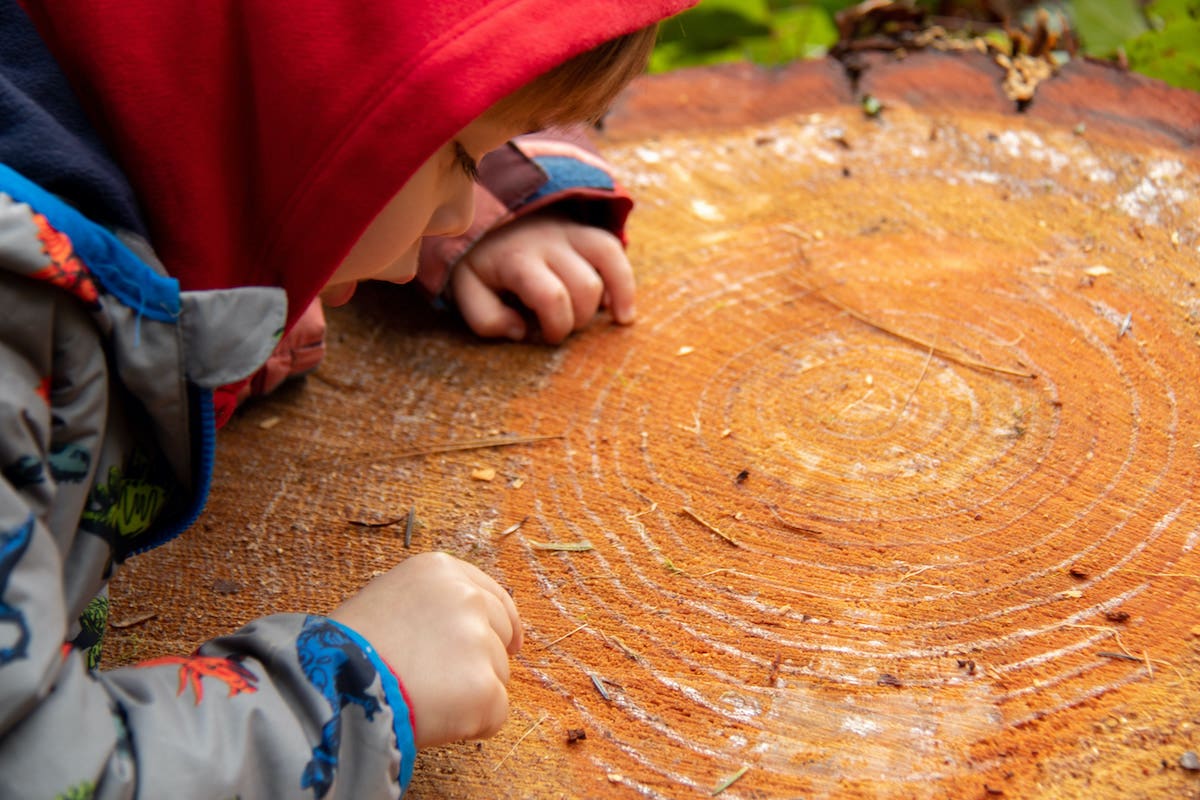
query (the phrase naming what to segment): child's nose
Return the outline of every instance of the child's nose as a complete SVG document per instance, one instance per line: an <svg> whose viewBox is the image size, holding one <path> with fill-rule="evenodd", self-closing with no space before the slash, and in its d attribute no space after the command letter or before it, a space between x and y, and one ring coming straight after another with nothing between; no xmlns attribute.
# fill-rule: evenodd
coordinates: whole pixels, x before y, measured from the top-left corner
<svg viewBox="0 0 1200 800"><path fill-rule="evenodd" d="M470 181L459 181L451 196L437 209L425 232L425 236L440 236L453 237L467 232L473 222L474 214L474 183Z"/></svg>

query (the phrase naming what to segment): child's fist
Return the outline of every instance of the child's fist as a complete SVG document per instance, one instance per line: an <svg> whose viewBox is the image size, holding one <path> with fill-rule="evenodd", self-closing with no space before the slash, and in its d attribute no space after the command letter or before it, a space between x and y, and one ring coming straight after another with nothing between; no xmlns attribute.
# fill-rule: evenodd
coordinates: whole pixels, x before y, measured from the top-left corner
<svg viewBox="0 0 1200 800"><path fill-rule="evenodd" d="M558 344L572 332L584 328L603 304L609 308L616 323L629 324L634 320L634 279L631 266L619 240L611 232L550 214L537 214L515 221L492 232L474 246L452 272L449 284L450 293L470 327L481 336L520 340L528 333L522 315L503 301L503 295L511 294L537 316L544 339Z"/></svg>
<svg viewBox="0 0 1200 800"><path fill-rule="evenodd" d="M369 584L329 615L364 636L400 677L412 706L417 748L421 748L463 739L488 737L497 732L507 717L508 656L517 652L522 642L522 628L515 605L506 591L478 568L444 553L426 553L409 558Z"/></svg>

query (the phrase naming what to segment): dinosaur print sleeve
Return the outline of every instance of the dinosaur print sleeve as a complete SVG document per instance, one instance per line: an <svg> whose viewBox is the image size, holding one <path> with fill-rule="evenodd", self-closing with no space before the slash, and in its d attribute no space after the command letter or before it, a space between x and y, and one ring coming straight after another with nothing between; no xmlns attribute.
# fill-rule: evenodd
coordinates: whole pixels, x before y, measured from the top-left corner
<svg viewBox="0 0 1200 800"><path fill-rule="evenodd" d="M227 796L325 799L398 797L411 778L415 753L410 716L397 680L371 647L354 632L324 617L284 614L256 620L235 634L206 643L192 656L161 658L99 676L120 708L139 750L139 792L150 797L178 796L180 786L204 786L211 796Z"/></svg>

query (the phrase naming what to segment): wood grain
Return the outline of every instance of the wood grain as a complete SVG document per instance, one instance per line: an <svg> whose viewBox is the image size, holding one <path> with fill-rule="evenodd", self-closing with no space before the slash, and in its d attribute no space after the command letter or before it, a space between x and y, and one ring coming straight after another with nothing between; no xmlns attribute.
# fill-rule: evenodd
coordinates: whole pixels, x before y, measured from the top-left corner
<svg viewBox="0 0 1200 800"><path fill-rule="evenodd" d="M772 72L741 66L678 73L638 82L608 120L602 147L641 202L630 226L630 253L639 270L639 323L622 329L600 321L562 347L481 344L401 290L383 286L331 315L330 357L313 378L243 412L223 434L213 503L195 532L129 565L114 584L114 617L158 616L110 636L109 657L119 663L183 649L255 616L277 610L327 610L369 576L417 550L446 549L485 567L512 589L527 623L528 644L514 663L511 721L497 738L424 753L411 794L418 798L703 797L748 765L721 797L1198 797L1200 782L1178 759L1199 746L1200 588L1200 413L1200 98L1107 68L1081 63L1045 84L1024 113L1002 100L999 68L978 57L920 53L902 61L879 55L855 81L829 60ZM411 455L412 451L479 438L561 436L507 447ZM400 519L416 504L411 551L398 530L349 524ZM545 552L533 543L586 541L589 552ZM884 110L869 118L857 102L868 91ZM217 578L244 586L237 594L213 592ZM497 471L491 482L471 479L479 467Z"/></svg>

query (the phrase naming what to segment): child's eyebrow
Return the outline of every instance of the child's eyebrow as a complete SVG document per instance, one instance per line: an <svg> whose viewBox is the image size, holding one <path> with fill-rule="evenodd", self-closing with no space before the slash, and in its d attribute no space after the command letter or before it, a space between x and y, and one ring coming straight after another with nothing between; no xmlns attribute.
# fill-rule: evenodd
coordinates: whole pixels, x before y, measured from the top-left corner
<svg viewBox="0 0 1200 800"><path fill-rule="evenodd" d="M478 164L459 141L453 141L455 160L458 165L473 182L478 182L479 178L479 173Z"/></svg>

